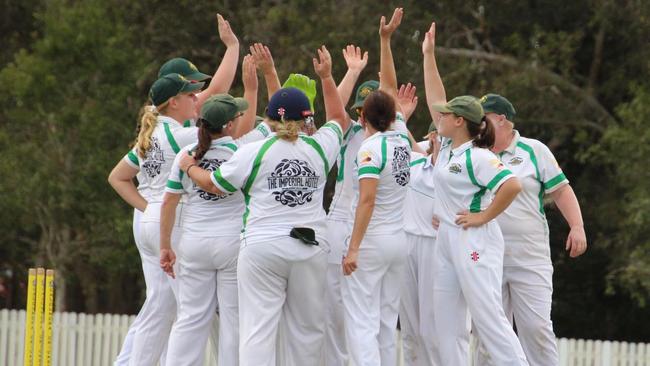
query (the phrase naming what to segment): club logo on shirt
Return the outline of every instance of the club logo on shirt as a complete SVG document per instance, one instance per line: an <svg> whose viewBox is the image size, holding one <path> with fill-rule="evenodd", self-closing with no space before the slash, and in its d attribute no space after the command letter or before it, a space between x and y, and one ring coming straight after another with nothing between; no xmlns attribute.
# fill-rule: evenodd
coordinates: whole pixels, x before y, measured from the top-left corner
<svg viewBox="0 0 650 366"><path fill-rule="evenodd" d="M267 179L268 188L275 197L275 200L286 206L295 207L312 201L313 194L318 188L319 177L313 168L305 161L294 159L283 159Z"/></svg>
<svg viewBox="0 0 650 366"><path fill-rule="evenodd" d="M450 173L456 174L460 174L462 172L462 168L460 164L456 163L452 163L449 167L448 169Z"/></svg>
<svg viewBox="0 0 650 366"><path fill-rule="evenodd" d="M151 137L150 148L146 151L144 161L141 167L147 175L151 178L155 177L161 173L161 167L165 162L163 153L159 142L156 137Z"/></svg>
<svg viewBox="0 0 650 366"><path fill-rule="evenodd" d="M405 146L399 146L395 148L393 153L392 170L392 174L395 179L397 184L401 186L405 186L409 183L410 179L410 153L409 149Z"/></svg>
<svg viewBox="0 0 650 366"><path fill-rule="evenodd" d="M225 198L232 194L219 195L204 191L198 186L194 182L194 190L198 193L199 197L207 201L217 201ZM203 159L198 165L199 167L204 169L210 172L213 172L221 166L226 160L212 159Z"/></svg>
<svg viewBox="0 0 650 366"><path fill-rule="evenodd" d="M513 157L513 158L509 160L508 164L513 166L520 165L522 162L523 164L523 159L520 157Z"/></svg>
<svg viewBox="0 0 650 366"><path fill-rule="evenodd" d="M475 251L473 251L470 255L472 261L477 262L478 262L479 258L479 253Z"/></svg>

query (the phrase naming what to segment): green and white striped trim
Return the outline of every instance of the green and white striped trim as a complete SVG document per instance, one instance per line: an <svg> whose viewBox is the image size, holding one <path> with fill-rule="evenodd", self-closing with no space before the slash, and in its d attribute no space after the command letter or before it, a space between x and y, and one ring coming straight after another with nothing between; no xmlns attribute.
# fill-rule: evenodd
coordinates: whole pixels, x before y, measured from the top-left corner
<svg viewBox="0 0 650 366"><path fill-rule="evenodd" d="M250 201L251 197L249 193L259 171L262 159L270 147L272 145L279 139L276 135L265 142L260 149L257 154L254 160L253 165L251 172L242 189L244 195L245 203L246 208L243 217L243 221L242 232L245 232L246 227L247 219L250 213Z"/></svg>
<svg viewBox="0 0 650 366"><path fill-rule="evenodd" d="M387 158L387 140L386 136L381 136L381 163L379 168L370 166L371 167L363 167L359 168L358 173L358 178L361 179L366 175L370 175L379 176L385 167Z"/></svg>
<svg viewBox="0 0 650 366"><path fill-rule="evenodd" d="M427 158L420 158L415 160L411 162L410 162L409 166L412 167L420 164L424 164L427 160Z"/></svg>
<svg viewBox="0 0 650 366"><path fill-rule="evenodd" d="M140 166L138 157L134 152L132 149L131 151L129 151L127 155L128 159L131 163L137 167L139 167Z"/></svg>
<svg viewBox="0 0 650 366"><path fill-rule="evenodd" d="M561 173L556 176L548 181L544 183L544 189L547 191L552 189L561 183L567 181L567 179L564 173Z"/></svg>
<svg viewBox="0 0 650 366"><path fill-rule="evenodd" d="M179 193L183 192L183 187L181 182L174 181L170 179L169 181L168 179L166 186L169 190L173 190L179 192Z"/></svg>
<svg viewBox="0 0 650 366"><path fill-rule="evenodd" d="M329 163L322 148L318 142L314 139L310 137L306 136L300 136L300 138L316 150L319 155L323 161L324 164L325 176L327 176L330 170L329 167Z"/></svg>
<svg viewBox="0 0 650 366"><path fill-rule="evenodd" d="M236 147L238 146L232 143L223 143L225 144L220 144L216 146L223 147L225 147L233 151L234 152L236 152L238 148Z"/></svg>
<svg viewBox="0 0 650 366"><path fill-rule="evenodd" d="M234 193L237 189L229 182L222 176L221 169L217 168L213 173L212 175L214 179L213 182L218 184L218 188L223 188L222 191L226 191L232 193Z"/></svg>
<svg viewBox="0 0 650 366"><path fill-rule="evenodd" d="M169 125L167 122L163 122L164 130L170 145L175 154L179 154L180 149L172 133L171 132Z"/></svg>
<svg viewBox="0 0 650 366"><path fill-rule="evenodd" d="M481 200L485 193L487 189L486 187L480 185L477 181L474 174L473 165L471 157L471 148L465 151L466 159L466 164L469 177L472 183L480 189L474 195L472 201L470 205L470 212L476 213L481 211Z"/></svg>
<svg viewBox="0 0 650 366"><path fill-rule="evenodd" d="M531 146L520 141L518 141L516 146L527 152L534 166L536 175L536 179L540 182L540 190L538 194L539 211L544 217L545 214L543 202L544 190L544 183L541 179L541 176L539 171L538 164L534 150Z"/></svg>
<svg viewBox="0 0 650 366"><path fill-rule="evenodd" d="M343 135L342 131L340 127L337 123L333 122L327 122L320 128L328 128L334 130L337 135L339 144L341 144L343 139Z"/></svg>
<svg viewBox="0 0 650 366"><path fill-rule="evenodd" d="M264 137L268 137L270 133L269 129L267 128L265 123L261 123L261 124L256 127L256 128Z"/></svg>

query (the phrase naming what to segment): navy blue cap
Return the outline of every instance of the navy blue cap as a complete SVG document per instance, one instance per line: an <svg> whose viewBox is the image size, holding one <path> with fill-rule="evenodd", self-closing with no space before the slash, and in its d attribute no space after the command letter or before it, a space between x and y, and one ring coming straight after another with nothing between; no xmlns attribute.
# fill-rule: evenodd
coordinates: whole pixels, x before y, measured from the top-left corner
<svg viewBox="0 0 650 366"><path fill-rule="evenodd" d="M283 88L274 93L269 102L267 109L267 114L271 119L276 121L289 120L304 120L305 118L313 115L311 109L309 100L305 94L300 90L292 87Z"/></svg>

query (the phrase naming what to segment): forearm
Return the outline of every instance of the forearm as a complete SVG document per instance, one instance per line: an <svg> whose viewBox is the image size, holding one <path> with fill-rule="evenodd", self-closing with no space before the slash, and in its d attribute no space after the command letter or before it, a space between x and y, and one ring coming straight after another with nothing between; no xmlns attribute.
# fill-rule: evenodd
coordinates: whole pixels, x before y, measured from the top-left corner
<svg viewBox="0 0 650 366"><path fill-rule="evenodd" d="M360 202L357 207L355 213L355 219L351 236L348 249L351 251L358 251L362 240L365 234L374 210L374 201L372 202Z"/></svg>
<svg viewBox="0 0 650 366"><path fill-rule="evenodd" d="M427 105L433 120L437 126L438 117L437 119L438 113L431 108L435 104L442 104L446 103L446 94L443 83L438 70L434 52L432 51L424 53L423 69Z"/></svg>
<svg viewBox="0 0 650 366"><path fill-rule="evenodd" d="M181 195L166 193L161 206L160 229L160 249L171 249L171 235L175 221L175 213Z"/></svg>
<svg viewBox="0 0 650 366"><path fill-rule="evenodd" d="M327 121L334 120L339 122L343 131L346 131L349 125L349 121L335 83L334 78L330 75L321 79L325 108Z"/></svg>
<svg viewBox="0 0 650 366"><path fill-rule="evenodd" d="M513 201L521 190L521 186L519 181L516 177L512 177L502 184L496 193L492 202L483 213L485 216L485 222L491 221L504 211Z"/></svg>
<svg viewBox="0 0 650 366"><path fill-rule="evenodd" d="M124 201L134 208L142 212L146 209L147 201L141 196L132 180L124 180L110 179L109 177L109 182L113 188Z"/></svg>
<svg viewBox="0 0 650 366"><path fill-rule="evenodd" d="M345 106L347 105L352 94L356 83L360 75L360 72L348 69L346 73L337 88L342 104Z"/></svg>
<svg viewBox="0 0 650 366"><path fill-rule="evenodd" d="M570 185L566 183L566 185L553 192L550 194L552 198L570 227L583 226L583 221L580 206L574 191Z"/></svg>
<svg viewBox="0 0 650 366"><path fill-rule="evenodd" d="M191 180L203 190L211 193L218 194L224 194L212 183L211 176L213 173L201 168L196 165L192 165L190 169L186 173Z"/></svg>
<svg viewBox="0 0 650 366"><path fill-rule="evenodd" d="M214 75L208 87L210 95L226 93L230 90L237 70L239 58L239 44L228 46L220 65Z"/></svg>
<svg viewBox="0 0 650 366"><path fill-rule="evenodd" d="M257 107L257 88L252 89L245 89L243 98L248 102L248 109L244 113L241 121L237 123L236 132L233 138L236 139L244 135L250 131L255 127L255 122Z"/></svg>
<svg viewBox="0 0 650 366"><path fill-rule="evenodd" d="M268 99L270 100L274 93L280 89L281 89L281 84L276 70L274 66L273 68L263 71L265 81L267 88Z"/></svg>
<svg viewBox="0 0 650 366"><path fill-rule="evenodd" d="M391 37L380 37L380 70L381 74L380 81L380 90L381 90L396 98L397 90L397 80L393 57L391 47Z"/></svg>

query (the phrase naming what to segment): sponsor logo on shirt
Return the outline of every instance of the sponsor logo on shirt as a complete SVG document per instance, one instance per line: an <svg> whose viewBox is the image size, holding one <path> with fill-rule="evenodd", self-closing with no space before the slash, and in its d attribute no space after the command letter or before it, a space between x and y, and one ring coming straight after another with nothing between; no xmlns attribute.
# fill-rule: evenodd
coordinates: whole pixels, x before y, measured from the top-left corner
<svg viewBox="0 0 650 366"><path fill-rule="evenodd" d="M312 201L313 194L318 188L319 177L314 169L305 161L294 159L283 159L276 167L267 179L268 188L275 197L275 200L286 206L295 207Z"/></svg>
<svg viewBox="0 0 650 366"><path fill-rule="evenodd" d="M204 191L198 186L194 182L194 190L198 193L199 197L207 201L217 201L223 199L227 197L232 194L227 194L219 195ZM197 165L200 167L210 172L213 172L223 164L227 160L211 159L204 159Z"/></svg>
<svg viewBox="0 0 650 366"><path fill-rule="evenodd" d="M470 255L471 260L475 262L478 262L479 258L479 253L475 251L473 251Z"/></svg>
<svg viewBox="0 0 650 366"><path fill-rule="evenodd" d="M507 163L513 166L520 165L523 161L524 160L520 157L514 157Z"/></svg>
<svg viewBox="0 0 650 366"><path fill-rule="evenodd" d="M405 146L399 146L395 148L393 154L392 169L392 173L397 183L401 186L405 186L409 183L410 179L410 153L409 149Z"/></svg>
<svg viewBox="0 0 650 366"><path fill-rule="evenodd" d="M142 168L147 175L151 178L155 177L161 173L161 166L165 162L163 153L159 142L156 137L151 137L151 141L150 148L146 151L144 161L142 165Z"/></svg>
<svg viewBox="0 0 650 366"><path fill-rule="evenodd" d="M448 171L454 174L459 174L462 172L462 168L460 164L456 163L453 163L449 166Z"/></svg>

